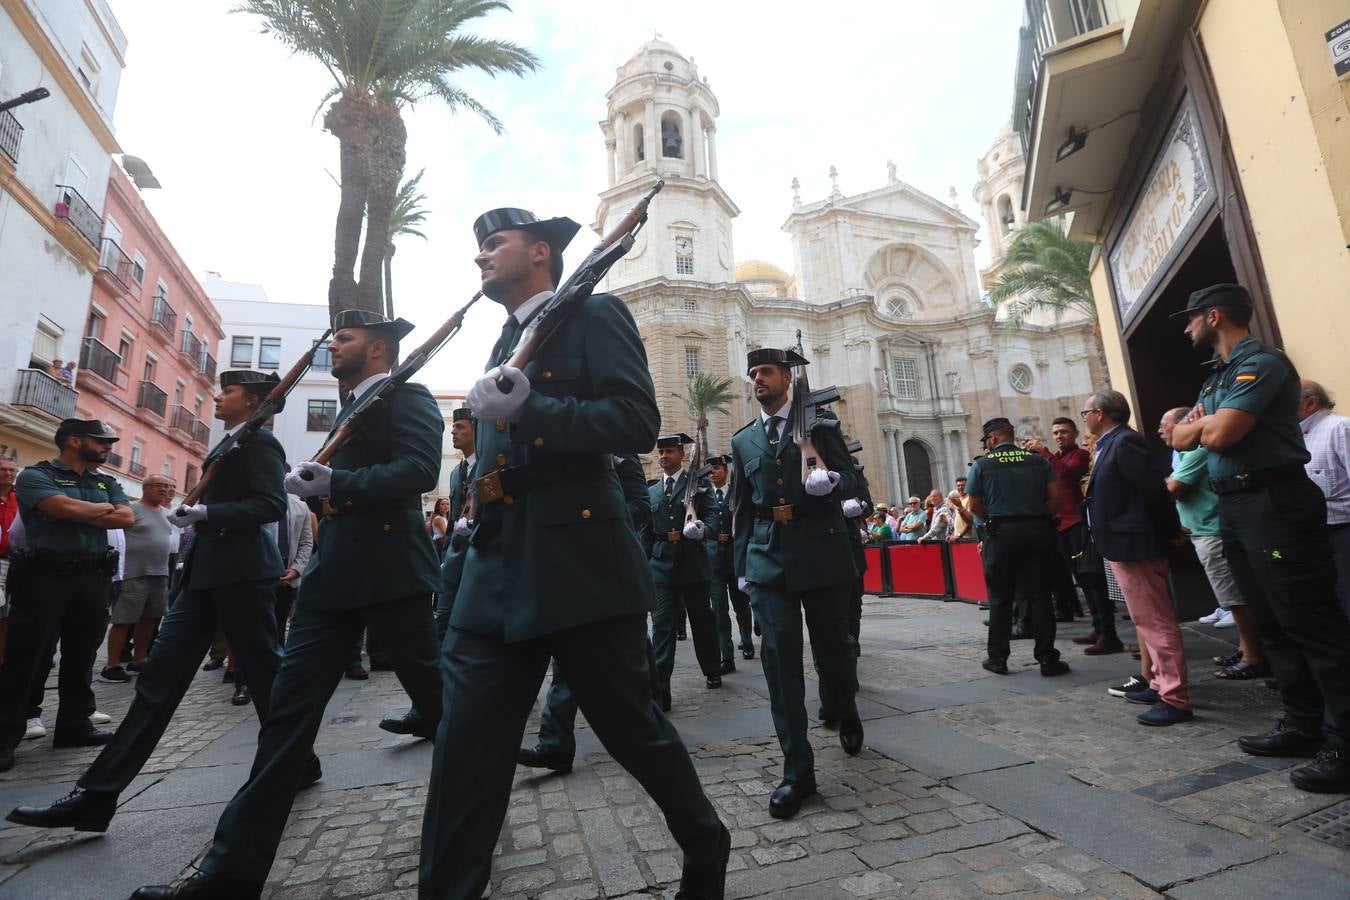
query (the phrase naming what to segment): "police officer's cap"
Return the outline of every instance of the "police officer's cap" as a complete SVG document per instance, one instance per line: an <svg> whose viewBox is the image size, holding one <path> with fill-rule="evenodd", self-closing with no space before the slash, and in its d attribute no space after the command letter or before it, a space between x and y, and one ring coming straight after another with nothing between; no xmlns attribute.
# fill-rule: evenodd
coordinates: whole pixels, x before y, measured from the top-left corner
<svg viewBox="0 0 1350 900"><path fill-rule="evenodd" d="M1192 293L1184 309L1171 314L1170 318L1188 317L1192 314L1216 307L1245 307L1249 308L1253 305L1251 297L1247 289L1241 285L1232 283L1219 283Z"/></svg>
<svg viewBox="0 0 1350 900"><path fill-rule="evenodd" d="M456 409L452 413L452 421L467 421L471 423L475 422L475 417L471 409L467 407L461 407Z"/></svg>
<svg viewBox="0 0 1350 900"><path fill-rule="evenodd" d="M333 332L348 328L360 328L374 331L399 341L415 328L414 324L402 318L391 320L377 312L353 309L340 311L333 319Z"/></svg>
<svg viewBox="0 0 1350 900"><path fill-rule="evenodd" d="M473 224L474 235L479 247L490 235L503 230L514 229L523 230L535 235L548 242L552 249L560 253L565 249L582 226L567 217L559 217L541 220L531 211L519 208L506 207L490 210L479 216Z"/></svg>
<svg viewBox="0 0 1350 900"><path fill-rule="evenodd" d="M116 442L120 437L99 419L84 420L73 418L69 418L61 421L56 431L55 439L58 446L62 445L68 436L86 436Z"/></svg>
<svg viewBox="0 0 1350 900"><path fill-rule="evenodd" d="M761 365L772 364L790 367L808 365L808 361L793 348L758 348L747 352L747 375L751 369Z"/></svg>
<svg viewBox="0 0 1350 900"><path fill-rule="evenodd" d="M707 465L714 466L729 467L731 463L731 457L728 455L721 455L708 458Z"/></svg>
<svg viewBox="0 0 1350 900"><path fill-rule="evenodd" d="M851 455L861 452L863 448L862 442L859 440L850 441L846 446L847 452Z"/></svg>
<svg viewBox="0 0 1350 900"><path fill-rule="evenodd" d="M656 443L657 449L675 447L680 447L693 442L694 439L683 433L676 433L667 435L659 436Z"/></svg>
<svg viewBox="0 0 1350 900"><path fill-rule="evenodd" d="M986 439L992 434L1004 431L1013 431L1014 427L1009 419L1005 417L996 417L985 422L982 427L982 439Z"/></svg>

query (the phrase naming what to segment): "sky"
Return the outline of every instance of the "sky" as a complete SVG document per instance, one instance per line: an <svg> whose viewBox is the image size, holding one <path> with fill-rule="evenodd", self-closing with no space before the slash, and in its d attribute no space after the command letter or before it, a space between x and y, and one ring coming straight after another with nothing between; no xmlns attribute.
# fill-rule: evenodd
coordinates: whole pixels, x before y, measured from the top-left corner
<svg viewBox="0 0 1350 900"><path fill-rule="evenodd" d="M1009 116L1021 4L1012 0L945 2L846 0L833 4L747 0L685 0L677 4L630 0L516 0L512 9L477 20L470 32L523 44L540 58L540 70L520 78L466 73L456 82L505 122L499 137L477 116L430 99L406 112L408 173L426 168L427 241L405 237L394 255L394 310L419 326L409 340L416 342L441 324L478 289L471 224L484 209L520 205L542 216L567 215L589 227L606 183L606 152L599 125L617 68L656 34L695 61L720 103L717 134L720 183L741 209L733 232L736 260L764 259L791 270L790 242L780 228L791 210L791 180L800 178L803 203L824 199L830 190L829 167L838 167L840 189L849 196L885 185L887 160L896 162L898 178L946 203L955 186L960 208L975 219L975 166ZM325 304L332 264L338 144L323 128L318 102L333 81L316 61L292 55L249 16L230 12L235 0L109 0L130 42L114 120L122 151L146 159L164 188L145 192L146 202L192 271L262 285L274 301ZM479 372L504 318L500 307L483 300L469 314L464 328L418 379L436 388L467 388ZM570 269L591 244L585 231L566 257Z"/></svg>

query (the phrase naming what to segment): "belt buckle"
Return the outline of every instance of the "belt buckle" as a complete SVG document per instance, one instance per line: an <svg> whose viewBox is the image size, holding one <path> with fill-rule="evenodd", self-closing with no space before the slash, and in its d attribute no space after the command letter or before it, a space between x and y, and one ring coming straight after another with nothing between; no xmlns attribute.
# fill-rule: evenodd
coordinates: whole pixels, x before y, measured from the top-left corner
<svg viewBox="0 0 1350 900"><path fill-rule="evenodd" d="M793 520L793 506L789 504L788 505L774 506L772 510L773 521L777 523L785 523Z"/></svg>
<svg viewBox="0 0 1350 900"><path fill-rule="evenodd" d="M729 543L731 539L731 534L723 532L717 535L717 539L718 543Z"/></svg>
<svg viewBox="0 0 1350 900"><path fill-rule="evenodd" d="M474 480L474 488L480 501L484 503L493 503L498 501L503 497L504 492L499 471L493 471Z"/></svg>
<svg viewBox="0 0 1350 900"><path fill-rule="evenodd" d="M671 530L666 533L666 540L673 543L678 542L682 539L682 532L679 530Z"/></svg>
<svg viewBox="0 0 1350 900"><path fill-rule="evenodd" d="M1242 488L1248 488L1251 482L1251 473L1242 473L1233 477Z"/></svg>

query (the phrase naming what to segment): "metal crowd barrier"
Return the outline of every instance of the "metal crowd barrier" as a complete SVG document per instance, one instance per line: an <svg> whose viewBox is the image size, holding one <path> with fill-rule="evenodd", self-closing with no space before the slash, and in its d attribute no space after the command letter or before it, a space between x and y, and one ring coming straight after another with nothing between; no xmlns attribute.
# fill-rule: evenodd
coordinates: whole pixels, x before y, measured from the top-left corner
<svg viewBox="0 0 1350 900"><path fill-rule="evenodd" d="M949 543L944 541L919 544L912 542L888 541L866 543L864 550L868 566L863 578L865 593L885 597L906 597L951 600L987 605L988 597L977 541L972 540Z"/></svg>

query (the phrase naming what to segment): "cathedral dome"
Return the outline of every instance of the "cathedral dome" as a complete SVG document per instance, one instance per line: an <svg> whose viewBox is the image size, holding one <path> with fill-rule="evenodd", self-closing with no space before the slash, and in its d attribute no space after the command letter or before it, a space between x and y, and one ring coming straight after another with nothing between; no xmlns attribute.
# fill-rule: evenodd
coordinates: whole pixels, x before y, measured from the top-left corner
<svg viewBox="0 0 1350 900"><path fill-rule="evenodd" d="M737 264L735 268L735 278L737 282L770 281L781 283L786 283L790 276L781 268L771 263L761 260L746 260Z"/></svg>
<svg viewBox="0 0 1350 900"><path fill-rule="evenodd" d="M624 78L644 74L673 75L687 81L694 79L695 71L691 62L672 45L662 39L653 39L640 46L637 50L619 69L620 81Z"/></svg>

